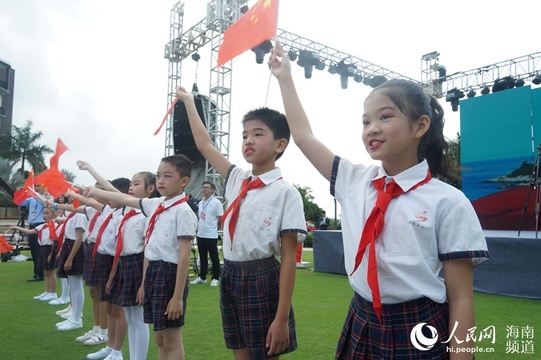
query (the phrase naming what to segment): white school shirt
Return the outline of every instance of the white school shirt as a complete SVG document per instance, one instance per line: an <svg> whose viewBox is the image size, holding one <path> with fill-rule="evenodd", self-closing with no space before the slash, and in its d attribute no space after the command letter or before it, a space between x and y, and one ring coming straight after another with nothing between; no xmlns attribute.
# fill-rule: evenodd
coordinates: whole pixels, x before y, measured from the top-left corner
<svg viewBox="0 0 541 360"><path fill-rule="evenodd" d="M226 218L223 227L223 244L224 258L231 261L246 261L263 259L273 256L279 257L281 253L280 244L280 234L291 232L297 233L297 242L303 242L307 234L302 200L301 196L295 187L284 180L280 180L281 172L279 167L258 176L267 186L249 191L241 204L238 219L235 229L232 249L229 231L229 222L231 218L231 212ZM245 171L233 165L229 171L225 186L225 196L229 205L233 202L240 192L244 180L249 177L256 178L251 171Z"/></svg>
<svg viewBox="0 0 541 360"><path fill-rule="evenodd" d="M65 239L76 240L77 229L81 229L85 231L88 223L87 219L85 215L80 213L79 212L68 221L66 222L64 235Z"/></svg>
<svg viewBox="0 0 541 360"><path fill-rule="evenodd" d="M198 207L198 213L199 219L197 236L204 238L214 239L218 238L218 219L223 215L224 211L222 203L213 195L207 200L203 199L199 202Z"/></svg>
<svg viewBox="0 0 541 360"><path fill-rule="evenodd" d="M54 241L50 239L50 231L47 222L44 223L35 227L36 231L38 231L38 237L40 246L53 245ZM56 230L56 223L54 223L55 228Z"/></svg>
<svg viewBox="0 0 541 360"><path fill-rule="evenodd" d="M103 211L101 216L102 220L99 226L101 227L107 217L112 213L113 215L103 232L97 251L98 252L103 255L109 255L114 256L116 251L116 239L118 227L120 222L122 218L123 208L112 208L108 206Z"/></svg>
<svg viewBox="0 0 541 360"><path fill-rule="evenodd" d="M87 227L85 230L85 233L82 240L87 240L95 244L98 231L104 219L103 213L109 206L105 204L100 212L94 208L90 206L85 206L84 211L89 226L90 222L96 213L99 213L94 226L91 233L88 231L91 230Z"/></svg>
<svg viewBox="0 0 541 360"><path fill-rule="evenodd" d="M145 257L150 261L163 261L178 264L179 254L179 241L183 239L191 240L195 237L197 226L197 217L186 201L161 213L157 218L153 231L144 251ZM164 197L150 199L146 198L140 200L140 206L143 213L150 219L161 202L166 208L184 197L184 192L182 194L166 201Z"/></svg>
<svg viewBox="0 0 541 360"><path fill-rule="evenodd" d="M145 241L145 234L148 224L149 218L144 215L140 209L135 209L137 214L129 218L125 223L122 230L123 246L120 256L125 256L142 253ZM133 208L126 207L124 211L124 215Z"/></svg>
<svg viewBox="0 0 541 360"><path fill-rule="evenodd" d="M437 179L433 178L427 183L392 200L386 210L384 228L375 243L380 291L382 303L390 304L408 301L425 296L440 304L446 301L446 290L444 280L438 276L442 267L442 261L463 258L471 258L474 266L488 260L489 255L485 238L477 216L470 202L461 191ZM372 297L370 288L367 281L367 272L369 245L366 249L360 265L352 275L359 243L364 225L376 201L377 192L371 181L387 175L381 166L367 166L353 164L347 160L336 156L334 161L331 182L331 193L339 201L342 211L342 229L345 265L352 289L370 302ZM392 177L405 192L426 177L428 168L426 160Z"/></svg>

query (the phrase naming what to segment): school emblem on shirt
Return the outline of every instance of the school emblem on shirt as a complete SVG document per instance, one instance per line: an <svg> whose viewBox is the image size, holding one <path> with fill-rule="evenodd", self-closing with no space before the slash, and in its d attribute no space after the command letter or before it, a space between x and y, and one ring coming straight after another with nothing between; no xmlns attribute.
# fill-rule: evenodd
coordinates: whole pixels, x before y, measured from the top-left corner
<svg viewBox="0 0 541 360"><path fill-rule="evenodd" d="M203 220L207 219L206 218L206 216L205 212L201 212L200 218Z"/></svg>
<svg viewBox="0 0 541 360"><path fill-rule="evenodd" d="M419 222L424 222L428 220L427 213L426 209L425 211L419 212L415 214L416 221Z"/></svg>
<svg viewBox="0 0 541 360"><path fill-rule="evenodd" d="M272 218L270 217L268 218L263 220L263 226L260 227L260 230L265 231L271 231L270 228L270 227L272 224Z"/></svg>

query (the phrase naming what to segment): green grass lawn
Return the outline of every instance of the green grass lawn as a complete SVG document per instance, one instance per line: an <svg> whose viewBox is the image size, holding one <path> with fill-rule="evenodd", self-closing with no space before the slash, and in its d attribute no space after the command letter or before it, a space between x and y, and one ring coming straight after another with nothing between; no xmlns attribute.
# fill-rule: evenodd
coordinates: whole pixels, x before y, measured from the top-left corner
<svg viewBox="0 0 541 360"><path fill-rule="evenodd" d="M32 262L0 262L0 302L2 306L0 359L86 359L86 354L98 350L100 346L84 346L74 341L75 337L82 334L92 327L90 296L86 293L83 321L84 329L65 332L57 331L54 324L62 319L53 313L65 306L52 306L31 298L43 291L44 282L30 283L26 281L32 274ZM294 300L299 348L294 352L281 358L303 360L333 359L337 340L353 293L345 276L314 272L309 269L298 269ZM541 301L475 293L477 326L476 335L489 332L485 329L494 326L496 333L495 345L486 338L476 344L481 348L493 347L496 352L488 354L476 353L476 359L541 359L541 334L536 334L535 330L541 330ZM232 352L225 348L222 336L218 289L207 285L190 285L186 323L183 332L186 359L233 359ZM157 348L151 335L148 359L157 359ZM518 338L508 338L507 327L518 330ZM524 354L524 350L529 350L530 340L533 340L533 355ZM123 350L124 359L130 359L126 340ZM305 252L304 261L312 262L312 252ZM533 339L529 339L523 334L528 334L528 327L533 328ZM512 344L518 353L507 353Z"/></svg>

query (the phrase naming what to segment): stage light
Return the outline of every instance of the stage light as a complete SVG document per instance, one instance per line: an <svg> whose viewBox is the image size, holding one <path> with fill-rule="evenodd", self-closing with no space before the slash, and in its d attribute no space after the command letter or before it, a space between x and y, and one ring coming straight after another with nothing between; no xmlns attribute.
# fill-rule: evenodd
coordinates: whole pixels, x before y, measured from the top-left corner
<svg viewBox="0 0 541 360"><path fill-rule="evenodd" d="M315 67L316 69L321 71L325 69L325 64L324 62L320 60L320 61L316 63Z"/></svg>
<svg viewBox="0 0 541 360"><path fill-rule="evenodd" d="M341 88L343 89L347 89L348 83L348 79L349 77L353 77L355 76L357 67L353 64L346 64L344 60L343 60L338 63L337 68L337 72L340 76L341 84Z"/></svg>
<svg viewBox="0 0 541 360"><path fill-rule="evenodd" d="M450 102L452 107L452 111L456 112L458 109L459 103L459 99L463 98L465 93L455 88L447 92L446 98L446 102Z"/></svg>
<svg viewBox="0 0 541 360"><path fill-rule="evenodd" d="M297 53L292 49L291 48L288 52L289 59L292 61L296 61L297 57Z"/></svg>
<svg viewBox="0 0 541 360"><path fill-rule="evenodd" d="M362 77L361 73L357 72L354 76L353 79L355 82L360 83L363 81L363 75Z"/></svg>
<svg viewBox="0 0 541 360"><path fill-rule="evenodd" d="M370 80L370 84L369 84L372 88L376 88L378 86L388 81L386 77L381 75L376 75Z"/></svg>
<svg viewBox="0 0 541 360"><path fill-rule="evenodd" d="M473 89L471 90L467 93L467 98L471 98L475 97L476 93Z"/></svg>
<svg viewBox="0 0 541 360"><path fill-rule="evenodd" d="M191 55L192 60L193 60L197 62L199 61L201 57L200 56L198 53L195 53Z"/></svg>
<svg viewBox="0 0 541 360"><path fill-rule="evenodd" d="M516 88L524 86L525 82L523 79L517 79L515 82L515 87L518 87Z"/></svg>
<svg viewBox="0 0 541 360"><path fill-rule="evenodd" d="M510 76L506 76L506 77L496 79L492 90L493 93L513 88L515 84L515 80Z"/></svg>
<svg viewBox="0 0 541 360"><path fill-rule="evenodd" d="M481 94L484 95L486 95L490 93L490 88L487 86L486 86L481 90Z"/></svg>
<svg viewBox="0 0 541 360"><path fill-rule="evenodd" d="M256 56L256 61L258 64L262 64L264 62L264 58L265 54L269 53L272 48L273 48L272 44L270 40L265 41L255 48L251 49L251 50L255 52Z"/></svg>
<svg viewBox="0 0 541 360"><path fill-rule="evenodd" d="M541 84L541 74L538 74L533 78L532 83L536 85L537 85Z"/></svg>
<svg viewBox="0 0 541 360"><path fill-rule="evenodd" d="M329 66L328 71L331 74L336 74L337 72L337 68L336 64L331 63Z"/></svg>
<svg viewBox="0 0 541 360"><path fill-rule="evenodd" d="M322 61L316 56L314 52L305 50L299 50L299 59L297 62L298 65L304 68L305 79L310 79L312 75L313 67L321 67ZM324 67L324 62L323 65Z"/></svg>

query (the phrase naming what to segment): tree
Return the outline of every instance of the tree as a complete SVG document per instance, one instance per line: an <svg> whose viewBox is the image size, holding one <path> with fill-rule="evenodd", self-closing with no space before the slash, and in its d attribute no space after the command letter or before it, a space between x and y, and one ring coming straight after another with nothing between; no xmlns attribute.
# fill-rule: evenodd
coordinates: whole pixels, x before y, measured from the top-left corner
<svg viewBox="0 0 541 360"><path fill-rule="evenodd" d="M456 133L456 139L447 141L449 147L448 152L450 164L452 169L451 173L454 177L453 181L449 181L450 184L461 190L461 170L460 147L460 133Z"/></svg>
<svg viewBox="0 0 541 360"><path fill-rule="evenodd" d="M299 191L303 200L304 209L305 215L305 219L312 222L316 225L318 220L322 210L323 209L313 202L314 198L312 194L312 189L308 187L303 187L294 184L295 188Z"/></svg>
<svg viewBox="0 0 541 360"><path fill-rule="evenodd" d="M9 143L12 145L7 149L1 149L0 157L4 158L10 161L10 167L13 168L16 164L20 162L21 166L19 170L21 174L25 174L25 164L29 163L37 174L47 168L44 157L45 154L53 153L53 150L47 146L38 144L43 135L42 131L34 132L32 130L32 121L28 120L23 127L13 126L11 134L6 133L0 134L2 143Z"/></svg>

